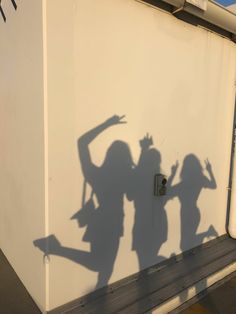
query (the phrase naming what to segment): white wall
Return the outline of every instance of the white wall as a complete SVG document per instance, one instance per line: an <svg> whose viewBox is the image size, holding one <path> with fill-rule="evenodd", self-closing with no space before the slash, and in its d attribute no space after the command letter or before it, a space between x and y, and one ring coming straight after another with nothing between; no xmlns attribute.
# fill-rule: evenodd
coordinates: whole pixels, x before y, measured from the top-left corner
<svg viewBox="0 0 236 314"><path fill-rule="evenodd" d="M2 2L8 19L6 24L2 23L0 28L1 46L0 52L1 62L0 82L1 100L1 175L0 246L28 290L42 310L49 310L94 290L98 279L98 272L82 266L82 259L88 260L91 253L90 243L82 241L86 228L78 228L76 221L70 219L81 207L84 180L77 149L78 138L113 115L126 115L127 124L122 124L105 129L89 146L94 164L101 166L111 143L118 139L128 144L135 163L139 160L140 152L139 141L148 132L153 136L154 146L161 154L161 169L169 177L171 166L178 160L179 166L173 184L182 183L177 190L177 197L172 197L165 206L168 224L163 232L167 232L167 239L158 253L158 259L145 255L144 265L148 266L163 258L181 252L181 207L193 209L190 227L195 223L197 228L184 249L189 249L207 240L200 239L199 233L207 231L211 224L219 235L224 235L233 113L235 94L236 52L234 43L204 29L193 26L178 20L169 14L134 0L66 0L46 0L42 1L21 0L16 13L8 0ZM114 239L120 242L109 284L138 271L139 267L136 251L132 250L133 226L138 224L134 211L143 210L143 224L138 231L146 238L153 226L158 235L163 226L158 226L163 201L152 196L153 175L160 170L154 167L148 174L150 162L146 165L139 178L131 182L132 176L114 165L115 160L119 165L121 151L117 150L119 157L113 156L111 170L93 178L100 183L96 187L101 209L108 208L100 225L94 224L92 230L97 239L101 239L101 233L105 236L92 260L96 264L107 263L110 257L108 248ZM190 177L189 186L183 184L180 175L184 159L188 154L194 154L202 164L204 175L209 178L203 161L208 157L217 183L217 189L205 189L200 170ZM49 266L45 266L42 252L33 246L33 241L53 233L62 245L52 248ZM123 188L134 196L139 206L124 196L124 204L112 200L123 200L116 191ZM159 238L154 235L146 252ZM153 216L153 225L149 227L146 219ZM169 189L166 198L173 196L174 190ZM185 225L183 238L188 237L189 233ZM122 219L125 227L122 235ZM200 223L196 222L200 212ZM121 173L126 179L121 181ZM123 207L124 217L120 216Z"/></svg>
<svg viewBox="0 0 236 314"><path fill-rule="evenodd" d="M42 17L42 1L23 0L19 1L17 12L12 6L11 1L3 0L2 6L7 18L6 24L0 18L0 36L1 40L0 57L0 115L1 119L0 128L0 144L1 148L0 161L0 198L1 202L0 215L0 247L8 259L25 286L41 308L45 308L45 272L42 255L35 249L32 242L39 234L44 235L45 222L44 209L44 159L43 82L43 58Z"/></svg>
<svg viewBox="0 0 236 314"><path fill-rule="evenodd" d="M59 255L66 255L69 248L90 252L90 243L82 241L86 228L78 228L76 221L69 218L81 207L83 177L77 151L77 139L83 134L115 114L125 114L127 123L109 128L91 143L91 153L93 161L98 166L102 164L108 147L114 140L119 139L128 143L134 159L137 163L140 153L139 142L148 131L153 137L155 147L160 151L162 158L161 168L169 176L171 167L177 159L180 164L174 183L180 182L179 176L185 156L191 153L197 156L204 169L204 159L209 158L217 184L217 189L202 189L195 202L187 205L199 208L201 217L196 234L206 231L212 224L219 235L225 234L225 222L233 111L235 92L235 45L228 40L204 29L187 24L164 12L133 0L100 1L86 0L47 0L48 93L49 179L49 233L55 235L63 247L51 256L49 277L50 281L49 309L79 297L93 290L96 284L98 273ZM124 209L124 236L120 238L120 243L110 283L125 277L139 270L136 252L132 250L132 230L134 222L134 204L125 198ZM173 253L177 255L180 251L180 200L175 198L165 206L168 217L168 239L158 254L167 258ZM196 236L192 242L188 244L188 249L202 243ZM188 194L194 192L190 184L190 190L183 191L183 199L188 201ZM159 201L152 199L151 185L149 203L154 204ZM209 177L205 169L203 173ZM107 222L103 222L106 229Z"/></svg>

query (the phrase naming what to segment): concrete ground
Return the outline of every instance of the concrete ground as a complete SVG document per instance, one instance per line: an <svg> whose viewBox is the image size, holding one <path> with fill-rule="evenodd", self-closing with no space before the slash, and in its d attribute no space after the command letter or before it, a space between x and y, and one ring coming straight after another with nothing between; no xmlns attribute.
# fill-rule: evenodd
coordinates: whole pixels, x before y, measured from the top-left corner
<svg viewBox="0 0 236 314"><path fill-rule="evenodd" d="M28 293L16 274L12 268L9 264L2 252L0 250L0 314L39 314L41 313Z"/></svg>
<svg viewBox="0 0 236 314"><path fill-rule="evenodd" d="M203 298L198 302L192 305L188 308L180 313L183 314L236 314L236 276L214 290L210 292Z"/></svg>

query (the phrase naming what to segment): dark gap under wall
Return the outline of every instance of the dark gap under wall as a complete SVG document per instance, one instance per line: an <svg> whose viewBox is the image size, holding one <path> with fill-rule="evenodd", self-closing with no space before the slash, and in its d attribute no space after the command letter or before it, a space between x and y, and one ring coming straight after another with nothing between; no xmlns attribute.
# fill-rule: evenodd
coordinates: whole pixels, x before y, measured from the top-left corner
<svg viewBox="0 0 236 314"><path fill-rule="evenodd" d="M1 277L0 286L0 296L1 294L0 303L0 313L8 314L11 313L34 314L41 314L41 312L38 308L17 275L5 256L0 249L0 279Z"/></svg>

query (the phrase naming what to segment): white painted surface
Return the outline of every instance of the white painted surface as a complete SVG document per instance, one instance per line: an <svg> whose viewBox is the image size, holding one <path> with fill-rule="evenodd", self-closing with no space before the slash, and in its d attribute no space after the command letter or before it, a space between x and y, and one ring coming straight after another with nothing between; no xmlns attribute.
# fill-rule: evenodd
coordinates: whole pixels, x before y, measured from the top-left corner
<svg viewBox="0 0 236 314"><path fill-rule="evenodd" d="M68 248L90 252L90 243L82 241L86 228L78 228L76 221L69 218L80 208L84 181L77 149L77 139L115 114L126 115L127 124L116 125L104 131L90 145L92 160L98 167L102 164L109 146L118 139L128 144L135 163L139 160L140 152L139 141L148 132L153 138L155 148L161 153L161 171L169 177L172 165L178 160L179 166L173 184L180 182L181 169L186 156L194 154L204 168L204 160L209 158L217 185L217 189L201 189L198 197L194 197L195 176L190 177L188 188L182 184L176 187L177 195L165 205L168 220L167 241L162 245L158 255L165 258L180 252L181 228L180 210L185 200L190 200L189 208L199 208L201 219L195 234L190 239L186 224L184 236L190 241L181 246L188 250L204 241L198 236L213 226L219 235L225 234L225 223L234 99L234 87L236 67L236 56L235 45L230 41L208 31L185 23L168 14L133 0L66 0L43 0L43 11L40 2L22 0L16 14L10 5L7 14L9 21L0 28L2 71L0 77L0 87L2 96L1 115L6 122L1 124L2 165L1 178L1 246L27 288L41 308L49 310L79 297L95 289L98 273L65 258L51 254L48 268L44 269L42 252L33 247L33 241L53 233L63 246L62 254ZM135 221L135 205L124 196L124 234L119 233L119 247L109 284L140 270L136 252L132 249L132 232ZM144 178L146 172L130 186L135 188L136 201L142 195L155 217L160 201L152 196L152 180L156 169L152 169L146 185ZM114 183L122 172L114 166L104 177L105 181L115 178L106 187L110 194L103 191L105 184L99 186L104 201L111 202L111 194L116 195ZM147 266L156 263L154 259L148 258L143 262ZM112 216L104 222L104 231L112 220ZM101 252L105 253L106 244L101 244ZM112 237L112 232L106 236L108 243ZM209 173L204 169L203 174L210 179ZM157 216L153 223L159 225ZM143 235L148 231L145 226ZM45 279L47 272L49 281Z"/></svg>
<svg viewBox="0 0 236 314"><path fill-rule="evenodd" d="M236 4L233 4L229 6L226 8L233 12L236 13Z"/></svg>
<svg viewBox="0 0 236 314"><path fill-rule="evenodd" d="M208 10L207 9L207 5L208 1L206 0L199 0L201 1L197 0L188 0L185 2L187 2L198 8L199 8L204 11Z"/></svg>
<svg viewBox="0 0 236 314"><path fill-rule="evenodd" d="M45 222L44 211L44 161L43 82L42 28L42 12L41 1L21 0L16 12L13 7L11 1L3 0L2 5L8 21L4 23L0 17L0 93L1 97L0 106L0 144L1 148L0 161L0 199L1 203L0 214L0 246L16 272L41 309L45 309L45 273L42 255L35 248L32 242L39 234L44 235Z"/></svg>
<svg viewBox="0 0 236 314"><path fill-rule="evenodd" d="M81 206L83 183L83 177L77 153L77 139L83 134L103 122L114 114L126 115L127 124L112 127L105 131L90 144L93 163L101 165L105 157L107 149L114 140L119 139L129 144L135 163L140 155L139 142L147 132L153 136L155 147L160 151L162 158L161 167L164 173L169 175L171 166L178 160L180 164L174 183L178 183L184 157L191 153L197 156L203 167L205 158L210 160L218 189L202 189L197 202L201 215L201 220L196 233L205 232L212 224L219 235L225 234L225 224L227 193L234 97L235 65L235 45L230 41L205 30L182 22L167 14L143 4L130 0L107 1L75 0L64 1L49 0L47 4L48 42L49 144L49 232L54 234L64 247L90 252L90 244L82 240L86 228L78 228L76 221L69 219ZM94 290L97 280L97 272L91 270L66 258L52 255L50 265L50 309ZM132 230L134 222L134 204L125 198L124 209L124 236L120 238L120 243L110 283L125 277L139 270L136 252L132 250ZM166 208L168 219L168 239L162 246L159 254L167 258L180 252L180 203L177 197L167 203ZM198 236L185 247L188 248L201 244ZM204 175L209 177L205 169ZM152 193L150 185L150 200Z"/></svg>

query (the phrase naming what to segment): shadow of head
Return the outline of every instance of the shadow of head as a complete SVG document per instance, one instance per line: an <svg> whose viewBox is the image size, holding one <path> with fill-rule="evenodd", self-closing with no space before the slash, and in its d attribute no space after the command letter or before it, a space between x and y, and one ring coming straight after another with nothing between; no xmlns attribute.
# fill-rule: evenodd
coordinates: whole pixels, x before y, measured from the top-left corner
<svg viewBox="0 0 236 314"><path fill-rule="evenodd" d="M184 181L194 180L195 177L195 179L203 176L203 169L201 164L198 158L193 154L188 154L184 159L182 169L180 175L181 180Z"/></svg>
<svg viewBox="0 0 236 314"><path fill-rule="evenodd" d="M126 171L131 169L134 165L130 149L127 143L124 142L119 140L116 140L111 144L106 153L106 155L102 166L100 167L106 170L113 170L117 169L120 171Z"/></svg>

